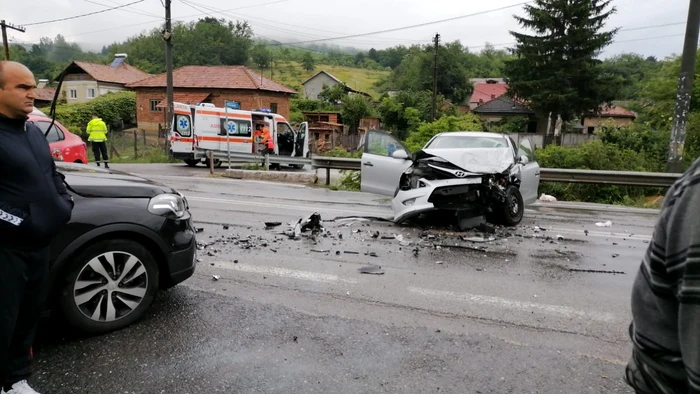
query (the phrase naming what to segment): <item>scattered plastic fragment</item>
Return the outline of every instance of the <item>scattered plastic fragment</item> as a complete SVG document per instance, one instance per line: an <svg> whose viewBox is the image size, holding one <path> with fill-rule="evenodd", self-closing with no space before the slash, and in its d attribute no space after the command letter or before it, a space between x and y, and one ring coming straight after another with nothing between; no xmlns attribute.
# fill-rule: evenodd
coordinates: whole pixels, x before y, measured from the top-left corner
<svg viewBox="0 0 700 394"><path fill-rule="evenodd" d="M321 250L311 249L311 252L320 253L328 253L331 251L329 250Z"/></svg>
<svg viewBox="0 0 700 394"><path fill-rule="evenodd" d="M359 252L351 251L344 251L345 254L353 254L357 255L361 254Z"/></svg>
<svg viewBox="0 0 700 394"><path fill-rule="evenodd" d="M283 223L279 222L265 222L266 229L267 228L272 228L280 226Z"/></svg>
<svg viewBox="0 0 700 394"><path fill-rule="evenodd" d="M619 254L614 254L613 253L612 258L616 258L619 257Z"/></svg>
<svg viewBox="0 0 700 394"><path fill-rule="evenodd" d="M196 233L200 233L204 231L204 228L196 228L195 231Z"/></svg>
<svg viewBox="0 0 700 394"><path fill-rule="evenodd" d="M394 238L399 241L400 241L400 242L404 240L404 239L403 235L399 234L397 235L395 235Z"/></svg>
<svg viewBox="0 0 700 394"><path fill-rule="evenodd" d="M557 201L556 197L542 193L539 199L540 201L547 202L555 202Z"/></svg>
<svg viewBox="0 0 700 394"><path fill-rule="evenodd" d="M224 230L228 230L230 227L228 225L224 225L222 226Z"/></svg>
<svg viewBox="0 0 700 394"><path fill-rule="evenodd" d="M214 281L218 281L220 278L220 276L218 275L213 275L212 277Z"/></svg>
<svg viewBox="0 0 700 394"><path fill-rule="evenodd" d="M604 222L600 222L596 223L596 226L601 227L612 227L613 223L611 221L608 221Z"/></svg>
<svg viewBox="0 0 700 394"><path fill-rule="evenodd" d="M445 263L442 261L436 261L436 265L437 264L441 265Z"/></svg>
<svg viewBox="0 0 700 394"><path fill-rule="evenodd" d="M359 272L363 274L383 275L386 272L380 267L382 266L371 265L373 266L368 266L358 269Z"/></svg>
<svg viewBox="0 0 700 394"><path fill-rule="evenodd" d="M560 241L564 240L564 237L561 235L557 235L557 240Z"/></svg>

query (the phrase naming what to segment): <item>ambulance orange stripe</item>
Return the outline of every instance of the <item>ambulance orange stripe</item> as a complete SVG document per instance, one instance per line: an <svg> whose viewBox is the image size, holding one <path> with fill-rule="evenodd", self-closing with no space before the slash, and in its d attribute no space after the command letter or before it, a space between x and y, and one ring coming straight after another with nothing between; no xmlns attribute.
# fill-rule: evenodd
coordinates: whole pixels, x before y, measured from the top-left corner
<svg viewBox="0 0 700 394"><path fill-rule="evenodd" d="M197 114L210 115L217 116L223 118L225 117L225 112L213 111L197 110L196 112ZM229 113L228 116L230 118L239 119L252 120L251 116L242 115L233 113Z"/></svg>
<svg viewBox="0 0 700 394"><path fill-rule="evenodd" d="M204 141L213 142L226 142L227 140L226 136L222 137L197 136L200 142ZM252 138L239 138L231 137L229 142L236 143L248 143L252 141Z"/></svg>

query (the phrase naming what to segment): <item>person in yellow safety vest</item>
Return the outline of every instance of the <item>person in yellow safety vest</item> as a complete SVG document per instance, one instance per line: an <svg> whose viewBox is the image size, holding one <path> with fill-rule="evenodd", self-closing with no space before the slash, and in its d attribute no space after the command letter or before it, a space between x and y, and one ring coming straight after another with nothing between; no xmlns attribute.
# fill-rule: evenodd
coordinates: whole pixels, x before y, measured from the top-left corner
<svg viewBox="0 0 700 394"><path fill-rule="evenodd" d="M105 164L105 168L109 168L109 161L107 147L107 127L104 121L95 114L93 114L92 119L88 124L86 130L89 136L88 141L92 143L92 148L97 166L100 166L101 156Z"/></svg>

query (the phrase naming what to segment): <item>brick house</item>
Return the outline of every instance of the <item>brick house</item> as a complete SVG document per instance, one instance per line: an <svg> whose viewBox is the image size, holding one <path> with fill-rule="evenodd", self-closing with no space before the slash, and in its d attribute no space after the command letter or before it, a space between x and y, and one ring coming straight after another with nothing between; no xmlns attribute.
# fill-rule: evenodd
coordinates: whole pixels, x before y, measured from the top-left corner
<svg viewBox="0 0 700 394"><path fill-rule="evenodd" d="M266 108L289 119L291 95L298 93L292 89L266 78L243 66L184 66L173 71L174 101L190 104L211 103L218 107L223 107L226 100L240 102L240 109L247 110ZM164 73L127 85L136 92L138 127L147 131L156 132L160 126L165 125L166 74Z"/></svg>

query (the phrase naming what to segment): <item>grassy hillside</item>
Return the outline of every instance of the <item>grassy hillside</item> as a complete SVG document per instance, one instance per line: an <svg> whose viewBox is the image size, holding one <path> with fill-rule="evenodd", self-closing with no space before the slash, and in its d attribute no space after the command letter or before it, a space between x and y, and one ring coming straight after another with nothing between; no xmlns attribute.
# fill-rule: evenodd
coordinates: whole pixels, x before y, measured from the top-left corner
<svg viewBox="0 0 700 394"><path fill-rule="evenodd" d="M355 68L337 66L317 65L314 71L310 72L306 71L300 63L292 62L275 62L273 73L273 80L295 89L302 94L303 91L301 83L316 73L323 70L333 75L337 78L344 82L353 89L365 92L375 97L380 96L374 85L381 78L389 75L389 71L379 71ZM270 77L270 70L265 70L264 75Z"/></svg>

